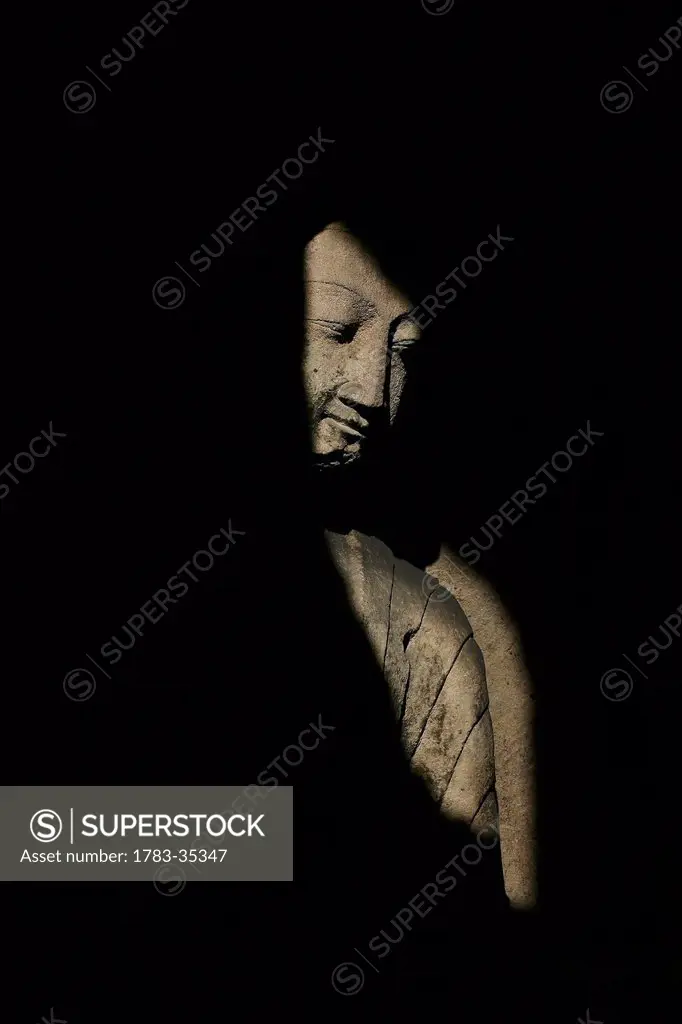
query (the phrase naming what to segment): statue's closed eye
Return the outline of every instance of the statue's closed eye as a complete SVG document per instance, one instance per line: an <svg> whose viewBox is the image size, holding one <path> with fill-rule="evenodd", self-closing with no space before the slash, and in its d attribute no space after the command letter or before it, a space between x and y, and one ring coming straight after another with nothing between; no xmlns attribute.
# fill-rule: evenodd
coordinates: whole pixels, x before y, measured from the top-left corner
<svg viewBox="0 0 682 1024"><path fill-rule="evenodd" d="M355 323L345 323L315 318L311 318L309 322L322 326L324 335L331 341L342 344L351 342L356 333L359 325Z"/></svg>
<svg viewBox="0 0 682 1024"><path fill-rule="evenodd" d="M403 315L395 325L390 342L391 353L403 353L414 348L421 339L421 331L418 326L409 315Z"/></svg>
<svg viewBox="0 0 682 1024"><path fill-rule="evenodd" d="M417 337L410 335L394 338L391 344L391 353L397 353L401 354L413 349L416 346L420 339Z"/></svg>
<svg viewBox="0 0 682 1024"><path fill-rule="evenodd" d="M417 343L419 339L415 338L403 338L394 340L391 346L391 352L401 353L413 348Z"/></svg>

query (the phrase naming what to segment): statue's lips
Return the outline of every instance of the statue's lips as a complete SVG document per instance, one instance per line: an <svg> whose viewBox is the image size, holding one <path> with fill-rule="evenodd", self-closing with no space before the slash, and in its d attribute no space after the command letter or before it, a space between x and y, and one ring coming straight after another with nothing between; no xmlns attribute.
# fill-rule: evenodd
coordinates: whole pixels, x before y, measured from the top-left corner
<svg viewBox="0 0 682 1024"><path fill-rule="evenodd" d="M366 434L352 426L348 422L341 420L334 416L326 416L325 418L332 422L338 429L350 436L364 440L366 438Z"/></svg>

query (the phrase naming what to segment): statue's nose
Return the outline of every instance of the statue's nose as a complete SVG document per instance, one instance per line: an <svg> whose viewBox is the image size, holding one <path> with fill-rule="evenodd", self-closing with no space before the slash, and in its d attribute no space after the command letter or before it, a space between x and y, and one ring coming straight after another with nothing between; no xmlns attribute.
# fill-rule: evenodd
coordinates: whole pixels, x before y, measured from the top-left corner
<svg viewBox="0 0 682 1024"><path fill-rule="evenodd" d="M368 328L358 332L353 342L348 345L348 363L345 374L345 382L338 394L340 399L360 410L375 411L381 409L385 404L388 348L385 334L377 329Z"/></svg>

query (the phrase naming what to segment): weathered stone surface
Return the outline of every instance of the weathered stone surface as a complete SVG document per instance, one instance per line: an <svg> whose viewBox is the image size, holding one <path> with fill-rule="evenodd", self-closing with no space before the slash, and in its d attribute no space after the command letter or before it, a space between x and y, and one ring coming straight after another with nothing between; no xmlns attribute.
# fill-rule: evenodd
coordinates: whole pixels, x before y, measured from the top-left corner
<svg viewBox="0 0 682 1024"><path fill-rule="evenodd" d="M350 604L365 630L389 686L406 756L445 815L479 828L496 821L494 746L483 659L466 617L454 597L426 597L422 588L423 572L395 557L382 541L352 531L348 534L327 533L328 544L337 569L345 582Z"/></svg>
<svg viewBox="0 0 682 1024"><path fill-rule="evenodd" d="M470 625L454 600L438 601L431 596L428 601L420 627L409 642L406 653L410 667L410 676L403 717L403 730L406 746L411 758L421 739L429 717L446 680L471 632Z"/></svg>
<svg viewBox="0 0 682 1024"><path fill-rule="evenodd" d="M499 806L501 849L506 891L514 907L531 908L537 901L536 829L535 802L534 703L532 682L527 669L518 629L492 586L454 553L444 551L438 561L427 569L457 597L473 627L484 656L491 717L495 738L496 789Z"/></svg>
<svg viewBox="0 0 682 1024"><path fill-rule="evenodd" d="M422 328L410 315L412 304L386 277L359 240L337 223L329 226L308 243L304 261L306 283L305 338L303 365L303 377L309 413L311 445L316 465L329 469L351 465L362 457L367 439L379 429L394 422L406 382L405 351L419 341Z"/></svg>
<svg viewBox="0 0 682 1024"><path fill-rule="evenodd" d="M406 658L406 650L411 640L421 627L426 610L427 596L421 591L421 573L408 563L400 562L394 572L388 640L384 662L384 673L390 684L396 718L400 719L403 714L411 672L410 658Z"/></svg>
<svg viewBox="0 0 682 1024"><path fill-rule="evenodd" d="M329 549L337 569L345 582L349 599L359 621L362 625L381 665L383 664L387 641L393 572L393 560L388 548L380 542L368 546L360 534L352 532L348 534L327 534Z"/></svg>
<svg viewBox="0 0 682 1024"><path fill-rule="evenodd" d="M533 758L529 684L518 637L500 602L470 568L445 558L428 570L446 587L424 586L424 572L396 558L379 539L352 532L327 534L329 550L347 590L348 600L367 636L388 685L406 756L444 813L475 829L498 822L497 796L500 792L501 853L508 896L519 906L533 905L535 884ZM313 462L337 481L347 481L370 442L394 425L407 378L408 350L419 344L422 329L412 315L413 302L388 280L376 260L342 223L331 224L310 241L305 252L306 311L303 380L307 399Z"/></svg>
<svg viewBox="0 0 682 1024"><path fill-rule="evenodd" d="M468 821L472 820L486 792L494 783L493 738L491 727L483 732L488 745L480 746L480 726L488 708L488 701L482 656L473 638L468 638L454 662L441 691L433 705L412 761L421 774L428 777L433 794L439 801L444 810ZM480 761L471 757L471 749L476 745L480 755Z"/></svg>

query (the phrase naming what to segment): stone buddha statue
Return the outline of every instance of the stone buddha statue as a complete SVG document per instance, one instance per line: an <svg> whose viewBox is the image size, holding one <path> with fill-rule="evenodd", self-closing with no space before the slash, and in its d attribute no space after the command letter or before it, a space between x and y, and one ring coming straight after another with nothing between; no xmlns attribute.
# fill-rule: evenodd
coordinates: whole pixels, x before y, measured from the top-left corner
<svg viewBox="0 0 682 1024"><path fill-rule="evenodd" d="M405 754L413 770L420 775L444 815L468 825L473 831L498 824L494 741L483 657L465 613L449 590L409 562L397 557L380 538L349 528L325 532L330 554L346 587L349 602L366 633L389 688ZM412 303L385 277L376 261L342 224L332 223L309 242L305 252L306 332L304 355L304 381L309 411L314 464L342 493L344 480L353 481L357 464L394 423L404 390L411 351L420 341L421 329L410 313Z"/></svg>

